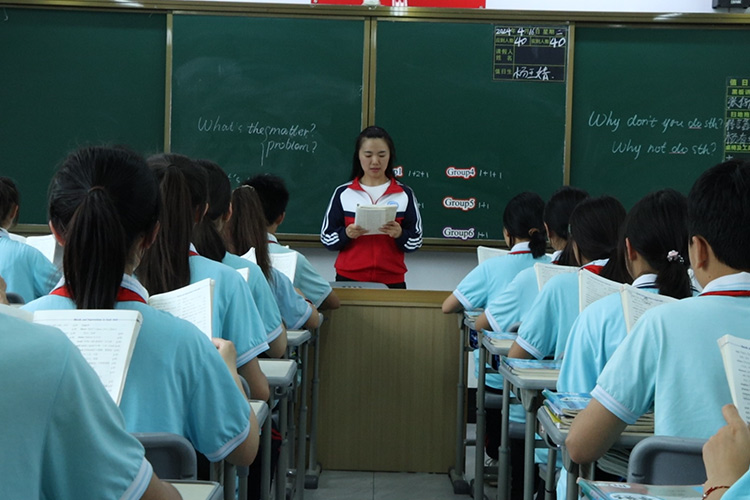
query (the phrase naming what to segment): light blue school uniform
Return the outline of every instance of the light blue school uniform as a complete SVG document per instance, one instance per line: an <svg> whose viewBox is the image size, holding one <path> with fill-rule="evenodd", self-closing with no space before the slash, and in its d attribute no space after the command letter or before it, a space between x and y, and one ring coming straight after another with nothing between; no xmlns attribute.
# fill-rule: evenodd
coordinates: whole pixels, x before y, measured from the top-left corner
<svg viewBox="0 0 750 500"><path fill-rule="evenodd" d="M32 324L0 313L0 379L2 383L0 394L0 414L2 418L0 429L0 499L43 499L76 500L89 498L140 499L147 488L152 475L152 469L139 442L125 430L122 415L93 370L63 333L52 327Z"/></svg>
<svg viewBox="0 0 750 500"><path fill-rule="evenodd" d="M311 306L294 288L294 286L287 276L276 269L271 268L272 278L269 282L279 308L281 313L282 319L289 329L301 329L310 317L313 311Z"/></svg>
<svg viewBox="0 0 750 500"><path fill-rule="evenodd" d="M729 291L750 291L750 273L738 273L713 280L706 286L701 295L662 305L649 310L643 315L603 369L591 394L608 410L628 424L632 424L649 409L654 408L654 433L660 435L700 438L708 438L724 425L722 406L732 402L717 339L728 333L749 340L750 297L734 297L711 294Z"/></svg>
<svg viewBox="0 0 750 500"><path fill-rule="evenodd" d="M306 257L297 251L298 256L293 284L295 288L299 289L307 299L308 299L318 308L332 291L330 284L318 273ZM296 251L280 245L275 235L268 233L268 249L270 253L287 253Z"/></svg>
<svg viewBox="0 0 750 500"><path fill-rule="evenodd" d="M233 342L237 353L237 366L240 367L269 349L264 325L246 282L235 270L225 265L198 255L189 256L190 278L190 284L209 278L214 280L213 313L212 323L213 335Z"/></svg>
<svg viewBox="0 0 750 500"><path fill-rule="evenodd" d="M501 293L520 271L532 266L536 263L548 263L551 259L546 254L536 258L530 253L528 241L514 245L508 254L491 258L484 261L467 274L452 293L466 310L472 310L486 307L491 298Z"/></svg>
<svg viewBox="0 0 750 500"><path fill-rule="evenodd" d="M212 462L222 460L246 439L250 430L249 405L237 387L218 351L205 334L190 323L138 301L125 301L116 303L115 309L138 310L143 316L143 322L134 348L120 405L128 432L169 432L184 436ZM45 310L76 309L72 299L56 295L48 295L23 306L28 310ZM124 276L122 286L147 300L149 294L135 278ZM43 363L37 363L37 368L46 364L47 357ZM110 450L117 449L110 444Z"/></svg>
<svg viewBox="0 0 750 500"><path fill-rule="evenodd" d="M627 335L627 331L620 293L614 293L591 304L581 312L571 328L567 341L561 369L557 382L557 392L569 392L590 393L595 386L597 378L614 352ZM657 274L645 274L633 281L632 286L653 293L658 293L656 282ZM567 474L561 474L557 486L557 498L565 498L567 486Z"/></svg>
<svg viewBox="0 0 750 500"><path fill-rule="evenodd" d="M516 339L516 343L535 358L541 359L554 354L555 359L562 358L570 329L578 316L579 310L579 288L578 273L565 273L551 278L539 293L523 320ZM606 265L607 259L592 262L585 267Z"/></svg>
<svg viewBox="0 0 750 500"><path fill-rule="evenodd" d="M0 228L0 273L7 285L7 291L19 294L25 302L29 302L50 292L60 279L62 272L53 264L37 249L24 243L12 240L5 229Z"/></svg>
<svg viewBox="0 0 750 500"><path fill-rule="evenodd" d="M729 489L722 495L722 500L750 500L750 471L748 471Z"/></svg>
<svg viewBox="0 0 750 500"><path fill-rule="evenodd" d="M271 343L280 336L283 330L282 320L280 311L275 299L273 293L260 268L257 264L227 252L222 260L222 263L234 269L239 269L248 268L249 272L248 283L252 297L264 324L267 342Z"/></svg>

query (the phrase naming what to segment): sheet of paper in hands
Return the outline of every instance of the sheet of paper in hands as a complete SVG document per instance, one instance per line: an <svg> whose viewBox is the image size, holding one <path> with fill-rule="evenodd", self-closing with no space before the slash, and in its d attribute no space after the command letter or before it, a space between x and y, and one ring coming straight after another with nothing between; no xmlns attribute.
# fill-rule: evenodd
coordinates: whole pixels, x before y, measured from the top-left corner
<svg viewBox="0 0 750 500"><path fill-rule="evenodd" d="M366 235L371 235L384 234L379 231L379 228L388 222L394 221L396 215L397 207L394 205L379 206L373 205L359 205L356 210L355 217L355 224L369 231Z"/></svg>

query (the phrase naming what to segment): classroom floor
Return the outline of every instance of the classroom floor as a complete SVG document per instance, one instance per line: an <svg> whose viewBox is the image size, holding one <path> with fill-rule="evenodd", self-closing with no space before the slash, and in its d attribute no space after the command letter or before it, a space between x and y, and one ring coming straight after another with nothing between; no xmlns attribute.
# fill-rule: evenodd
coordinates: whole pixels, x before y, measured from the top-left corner
<svg viewBox="0 0 750 500"><path fill-rule="evenodd" d="M317 490L304 490L304 500L459 500L470 499L470 495L455 495L447 474L360 472L336 471L322 470ZM466 472L467 480L471 481L474 475L474 447L470 445L467 449ZM486 498L492 499L496 498L496 488L485 485ZM467 427L467 436L472 439L475 432L475 425L470 423Z"/></svg>

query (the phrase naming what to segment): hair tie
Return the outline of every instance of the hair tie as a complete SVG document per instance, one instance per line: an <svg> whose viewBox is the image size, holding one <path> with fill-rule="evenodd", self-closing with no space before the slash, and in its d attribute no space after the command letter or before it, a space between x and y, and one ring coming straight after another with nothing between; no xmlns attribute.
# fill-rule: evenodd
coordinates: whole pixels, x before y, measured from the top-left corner
<svg viewBox="0 0 750 500"><path fill-rule="evenodd" d="M254 187L252 185L248 185L244 184L239 187L241 188L248 188L254 191L255 191Z"/></svg>
<svg viewBox="0 0 750 500"><path fill-rule="evenodd" d="M538 228L531 228L528 232L529 236L531 236L535 233L540 231L539 230Z"/></svg>
<svg viewBox="0 0 750 500"><path fill-rule="evenodd" d="M684 260L682 256L676 250L672 250L667 253L667 260L670 262L679 262L680 264L684 264Z"/></svg>
<svg viewBox="0 0 750 500"><path fill-rule="evenodd" d="M92 187L88 190L88 194L90 194L95 191L101 191L106 192L106 190L104 186L100 185L97 185Z"/></svg>

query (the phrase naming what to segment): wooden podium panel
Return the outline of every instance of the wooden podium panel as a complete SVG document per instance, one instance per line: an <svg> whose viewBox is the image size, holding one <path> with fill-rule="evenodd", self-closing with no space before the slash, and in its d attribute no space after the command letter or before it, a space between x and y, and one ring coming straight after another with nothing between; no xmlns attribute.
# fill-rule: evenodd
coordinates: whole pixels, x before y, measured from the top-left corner
<svg viewBox="0 0 750 500"><path fill-rule="evenodd" d="M457 397L459 337L455 315L444 315L440 307L448 292L403 290L337 289L343 307L330 313L321 330L320 349L320 403L318 457L324 469L336 470L446 472L455 458L455 429Z"/></svg>

